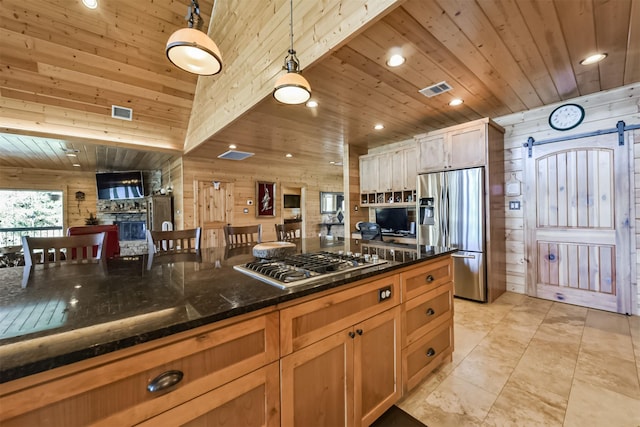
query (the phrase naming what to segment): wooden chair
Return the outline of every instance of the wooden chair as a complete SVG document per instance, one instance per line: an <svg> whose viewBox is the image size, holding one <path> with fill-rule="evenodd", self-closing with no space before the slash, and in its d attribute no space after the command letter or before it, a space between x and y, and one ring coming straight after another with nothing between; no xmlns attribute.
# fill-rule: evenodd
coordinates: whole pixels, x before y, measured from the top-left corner
<svg viewBox="0 0 640 427"><path fill-rule="evenodd" d="M224 232L226 244L229 247L253 246L258 243L261 243L262 239L262 224L247 226L234 226L228 225L224 227Z"/></svg>
<svg viewBox="0 0 640 427"><path fill-rule="evenodd" d="M147 230L148 260L147 269L151 269L154 260L158 256L163 256L162 260L179 261L199 261L201 248L201 227L192 229L169 231L153 231ZM165 256L171 256L171 258L165 258Z"/></svg>
<svg viewBox="0 0 640 427"><path fill-rule="evenodd" d="M275 224L276 234L278 241L290 241L302 238L302 234L301 223L297 222L298 223Z"/></svg>
<svg viewBox="0 0 640 427"><path fill-rule="evenodd" d="M100 233L59 237L35 237L23 236L22 240L25 263L22 283L22 287L26 287L31 274L37 264L42 264L43 268L58 267L65 265L75 265L93 263L97 263L103 266L105 261L105 254L104 247L106 236L105 232Z"/></svg>

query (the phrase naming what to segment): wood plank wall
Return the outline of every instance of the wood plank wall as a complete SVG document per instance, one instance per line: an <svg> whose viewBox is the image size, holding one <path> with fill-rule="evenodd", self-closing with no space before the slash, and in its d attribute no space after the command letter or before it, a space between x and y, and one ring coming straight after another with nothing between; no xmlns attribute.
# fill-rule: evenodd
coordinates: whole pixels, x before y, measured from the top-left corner
<svg viewBox="0 0 640 427"><path fill-rule="evenodd" d="M95 176L95 172L71 172L54 170L0 167L0 188L7 189L21 189L54 190L63 191L65 201L64 208L64 230L71 226L80 226L85 225L85 220L91 212L96 216L97 200L97 194ZM85 201L77 202L74 194L79 191L85 192Z"/></svg>
<svg viewBox="0 0 640 427"><path fill-rule="evenodd" d="M526 149L522 146L530 135L537 141L572 134L579 134L604 129L614 128L619 120L623 120L627 124L640 124L640 84L632 84L624 87L573 99L567 102L577 103L585 108L585 118L582 124L572 131L559 133L548 126L548 116L559 104L555 104L524 112L505 116L493 119L505 129L505 181L510 181L514 177L523 182L523 164ZM522 196L512 197L507 196L505 204L507 263L507 289L514 292L526 293L526 285L525 281L527 264L525 257L524 228L524 209L528 209ZM634 227L636 256L640 253L640 237L638 233L640 206L640 148L637 136L635 148L635 166L636 172L632 182L636 196L636 215ZM523 202L523 210L508 210L509 202L517 200ZM636 314L640 313L640 290L636 299ZM640 255L636 260L640 268ZM635 288L638 282L637 267Z"/></svg>
<svg viewBox="0 0 640 427"><path fill-rule="evenodd" d="M195 227L195 189L198 180L229 182L233 183L234 195L234 203L231 223L235 225L249 225L261 223L263 227L263 241L276 240L274 224L283 222L283 212L282 187L306 187L304 213L305 231L307 237L319 236L322 219L320 212L319 193L323 191L342 191L342 167L327 165L298 165L294 162L268 163L248 159L240 162L227 160L206 161L183 158L183 205L184 213L182 220L185 228ZM276 182L277 203L276 208L276 218L256 218L256 181ZM247 200L252 200L254 205L247 205ZM248 213L242 212L247 207Z"/></svg>

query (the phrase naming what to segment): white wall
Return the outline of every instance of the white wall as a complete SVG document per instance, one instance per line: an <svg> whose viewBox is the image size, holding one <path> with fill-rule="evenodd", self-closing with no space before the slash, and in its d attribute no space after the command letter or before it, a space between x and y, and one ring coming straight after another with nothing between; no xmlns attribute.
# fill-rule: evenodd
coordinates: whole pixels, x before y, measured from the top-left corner
<svg viewBox="0 0 640 427"><path fill-rule="evenodd" d="M523 145L531 135L537 141L556 137L589 132L616 127L616 123L621 120L628 124L640 124L640 83L565 101L580 104L585 110L585 118L582 124L573 130L561 133L552 129L548 124L548 116L560 103L494 119L498 123L505 128L505 181L511 180L513 175L522 182L523 162L526 151ZM526 269L524 235L524 210L513 211L508 209L508 201L513 200L522 200L522 196L506 198L505 210L506 214L507 280L507 289L514 292L526 293ZM635 314L640 314L640 293L637 286L640 269L640 239L638 214L634 213L635 222L632 226L632 241L636 242L633 257L637 261L633 271L636 279L632 286L632 292L635 297ZM634 177L631 181L636 199L631 203L636 212L640 212L640 131L635 131L635 166Z"/></svg>

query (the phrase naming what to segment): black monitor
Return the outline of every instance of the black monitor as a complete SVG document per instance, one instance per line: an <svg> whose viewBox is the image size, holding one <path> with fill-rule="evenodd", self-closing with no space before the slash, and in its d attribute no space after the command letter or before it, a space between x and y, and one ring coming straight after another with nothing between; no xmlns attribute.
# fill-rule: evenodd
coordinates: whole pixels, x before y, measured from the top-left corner
<svg viewBox="0 0 640 427"><path fill-rule="evenodd" d="M383 232L387 232L410 231L410 225L408 213L408 208L376 208L375 212L376 218L376 223L379 224Z"/></svg>

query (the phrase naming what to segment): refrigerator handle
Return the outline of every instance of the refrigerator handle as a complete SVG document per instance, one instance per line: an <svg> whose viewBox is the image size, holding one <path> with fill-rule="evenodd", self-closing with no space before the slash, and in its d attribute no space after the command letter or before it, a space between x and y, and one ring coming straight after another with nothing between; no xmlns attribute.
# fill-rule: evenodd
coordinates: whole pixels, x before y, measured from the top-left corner
<svg viewBox="0 0 640 427"><path fill-rule="evenodd" d="M445 189L444 184L441 189L439 204L439 215L441 235L441 244L445 247L447 244L446 235L446 231L445 216L446 218L445 209L444 199Z"/></svg>

